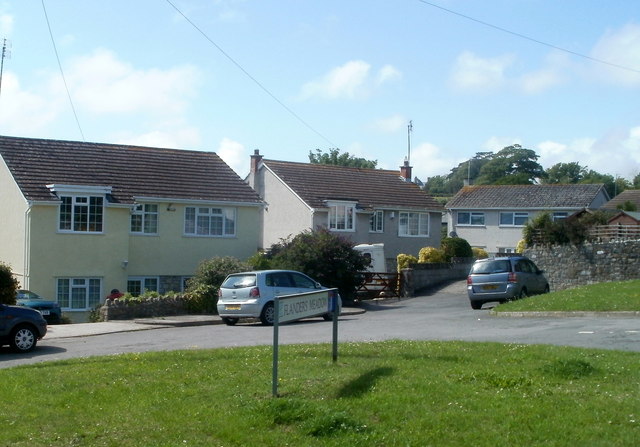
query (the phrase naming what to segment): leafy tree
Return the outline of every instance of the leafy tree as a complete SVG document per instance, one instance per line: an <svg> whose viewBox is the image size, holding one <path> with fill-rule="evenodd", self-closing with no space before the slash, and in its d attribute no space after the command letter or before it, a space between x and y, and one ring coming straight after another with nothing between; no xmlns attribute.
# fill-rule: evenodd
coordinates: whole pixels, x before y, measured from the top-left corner
<svg viewBox="0 0 640 447"><path fill-rule="evenodd" d="M544 181L544 183L553 184L574 184L579 183L583 180L586 173L586 167L582 167L578 162L571 162L569 163L558 163L554 165L546 171L548 176Z"/></svg>
<svg viewBox="0 0 640 447"><path fill-rule="evenodd" d="M18 282L13 275L12 271L9 265L0 262L0 304L16 305L16 294L18 287Z"/></svg>
<svg viewBox="0 0 640 447"><path fill-rule="evenodd" d="M360 282L359 272L364 271L369 262L361 253L354 249L351 241L335 234L326 229L315 230L302 232L290 239L283 240L278 244L274 244L267 253L267 257L271 257L270 264L272 268L289 269L300 271L308 275L327 287L338 288L343 299L352 298L356 288Z"/></svg>
<svg viewBox="0 0 640 447"><path fill-rule="evenodd" d="M640 189L640 173L639 173L633 178L632 185L635 190L636 189Z"/></svg>
<svg viewBox="0 0 640 447"><path fill-rule="evenodd" d="M249 270L249 265L233 257L215 257L210 259L202 261L199 265L194 276L188 282L187 295L190 299L191 310L202 312L216 312L216 307L219 288L226 276L230 274Z"/></svg>
<svg viewBox="0 0 640 447"><path fill-rule="evenodd" d="M633 212L637 211L637 207L635 203L631 201L628 200L623 203L624 204L620 204L615 208L625 211Z"/></svg>
<svg viewBox="0 0 640 447"><path fill-rule="evenodd" d="M467 179L472 180L478 178L481 168L491 160L493 156L493 152L477 152L475 156L453 168L449 174L445 176L435 176L428 179L425 185L425 190L431 194L448 194L453 195L462 188Z"/></svg>
<svg viewBox="0 0 640 447"><path fill-rule="evenodd" d="M623 178L615 178L614 176L607 174L602 174L593 170L590 170L586 172L584 177L580 183L586 184L603 183L610 197L612 198L623 191L632 187L632 183Z"/></svg>
<svg viewBox="0 0 640 447"><path fill-rule="evenodd" d="M312 151L309 152L309 159L310 163L315 164L334 165L351 167L375 169L377 166L377 160L368 160L350 155L348 152L340 153L340 149L333 148L327 153L322 152L320 149L316 149L315 153Z"/></svg>
<svg viewBox="0 0 640 447"><path fill-rule="evenodd" d="M517 144L506 147L493 156L481 169L477 183L485 185L496 184L533 184L539 179L545 178L546 174L543 168L537 161L539 157L533 150L523 148ZM505 177L513 177L509 179L505 179Z"/></svg>

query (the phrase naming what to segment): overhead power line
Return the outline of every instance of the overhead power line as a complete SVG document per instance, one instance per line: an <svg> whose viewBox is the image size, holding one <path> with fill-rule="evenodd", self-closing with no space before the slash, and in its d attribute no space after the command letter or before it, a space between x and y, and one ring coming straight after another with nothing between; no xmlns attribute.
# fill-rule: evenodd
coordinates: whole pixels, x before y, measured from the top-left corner
<svg viewBox="0 0 640 447"><path fill-rule="evenodd" d="M418 0L419 2L446 12L463 18L508 34L554 49L601 64L607 65L616 68L640 74L640 70L606 61L601 59L596 58L545 42L517 32L513 31L507 29L475 18L452 10L425 0Z"/></svg>
<svg viewBox="0 0 640 447"><path fill-rule="evenodd" d="M44 0L41 1L44 14L47 24L50 36L59 68L64 85L67 95L75 120L83 141L86 141L76 112L66 80L62 66L57 49L54 37L52 31L49 19L47 13Z"/></svg>
<svg viewBox="0 0 640 447"><path fill-rule="evenodd" d="M275 101L291 115L306 127L327 142L333 147L339 147L320 132L313 127L277 97L266 87L253 76L239 63L221 47L188 17L170 0L166 0L168 4L172 7L196 30L224 56L231 62L246 76L262 90Z"/></svg>

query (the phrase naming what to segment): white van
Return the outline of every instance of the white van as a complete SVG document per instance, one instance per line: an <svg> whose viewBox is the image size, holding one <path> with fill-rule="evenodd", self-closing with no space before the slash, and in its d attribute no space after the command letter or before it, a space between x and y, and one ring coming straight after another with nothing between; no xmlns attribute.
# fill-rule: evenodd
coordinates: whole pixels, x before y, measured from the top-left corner
<svg viewBox="0 0 640 447"><path fill-rule="evenodd" d="M385 255L384 254L384 243L378 243L376 244L361 244L354 246L354 249L362 253L366 257L372 261L366 271L373 272L387 272Z"/></svg>

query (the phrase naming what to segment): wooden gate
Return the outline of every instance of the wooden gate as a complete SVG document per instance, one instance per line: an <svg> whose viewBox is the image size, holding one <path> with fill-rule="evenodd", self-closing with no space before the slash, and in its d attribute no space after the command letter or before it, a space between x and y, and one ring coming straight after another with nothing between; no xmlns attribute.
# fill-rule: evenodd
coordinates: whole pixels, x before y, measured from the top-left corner
<svg viewBox="0 0 640 447"><path fill-rule="evenodd" d="M402 291L402 275L398 273L374 272L367 272L362 274L362 281L356 290L356 300L395 297L400 298Z"/></svg>

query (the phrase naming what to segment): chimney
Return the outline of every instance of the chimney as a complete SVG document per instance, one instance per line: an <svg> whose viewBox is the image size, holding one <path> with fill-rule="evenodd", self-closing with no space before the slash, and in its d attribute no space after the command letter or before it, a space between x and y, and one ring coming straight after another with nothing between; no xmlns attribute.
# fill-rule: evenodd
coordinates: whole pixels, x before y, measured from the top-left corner
<svg viewBox="0 0 640 447"><path fill-rule="evenodd" d="M405 158L403 166L400 167L400 176L404 178L406 182L411 182L412 176L412 168L413 167L409 166L409 161Z"/></svg>
<svg viewBox="0 0 640 447"><path fill-rule="evenodd" d="M251 156L250 167L250 174L255 174L257 171L258 166L261 161L263 157L259 154L259 150L255 148L253 156L252 154Z"/></svg>

